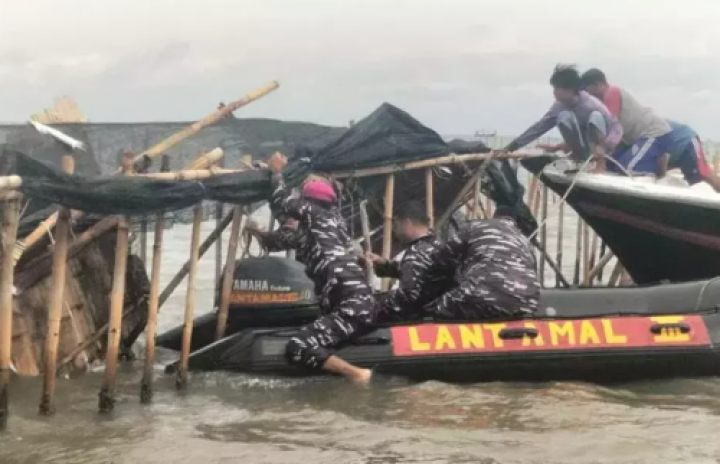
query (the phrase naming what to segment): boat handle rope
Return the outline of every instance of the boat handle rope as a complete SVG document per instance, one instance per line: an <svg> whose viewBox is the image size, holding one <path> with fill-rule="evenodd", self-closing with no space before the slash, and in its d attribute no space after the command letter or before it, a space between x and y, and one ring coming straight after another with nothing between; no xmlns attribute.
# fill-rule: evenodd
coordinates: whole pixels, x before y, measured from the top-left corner
<svg viewBox="0 0 720 464"><path fill-rule="evenodd" d="M720 276L717 276L707 281L706 281L698 294L693 312L700 312L700 306L703 300L703 298L709 286L713 283L720 280ZM718 305L716 302L715 309Z"/></svg>

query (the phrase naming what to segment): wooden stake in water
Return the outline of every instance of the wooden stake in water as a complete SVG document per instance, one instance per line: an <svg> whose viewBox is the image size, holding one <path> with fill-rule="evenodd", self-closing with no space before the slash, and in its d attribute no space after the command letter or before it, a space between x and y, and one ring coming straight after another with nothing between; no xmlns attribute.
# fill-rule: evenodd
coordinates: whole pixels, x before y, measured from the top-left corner
<svg viewBox="0 0 720 464"><path fill-rule="evenodd" d="M240 234L244 227L243 223L245 218L241 206L237 205L233 207L233 220L231 228L230 236L225 265L221 281L221 287L220 304L216 329L215 339L218 340L224 336L226 329L228 317L231 292L234 278L235 265Z"/></svg>
<svg viewBox="0 0 720 464"><path fill-rule="evenodd" d="M392 242L393 222L394 193L395 179L394 174L389 174L386 178L385 200L384 215L384 230L382 255L384 259L389 260L391 254ZM390 279L384 278L382 281L382 290L387 291L390 286Z"/></svg>
<svg viewBox="0 0 720 464"><path fill-rule="evenodd" d="M129 239L129 225L126 217L121 217L118 222L113 281L111 292L108 337L104 381L99 396L99 412L108 414L114 410L116 377L119 355L119 347L122 335L122 321L124 302ZM124 153L123 158L123 172L132 175L132 153Z"/></svg>
<svg viewBox="0 0 720 464"><path fill-rule="evenodd" d="M140 392L140 400L142 404L149 404L152 400L153 395L154 365L157 328L157 319L159 304L159 295L162 252L165 224L165 213L158 213L156 217L155 226L153 252L153 258L151 276L151 284L148 305L148 312L146 328L146 342L145 357ZM163 154L161 165L161 172L165 172L169 171L169 157Z"/></svg>
<svg viewBox="0 0 720 464"><path fill-rule="evenodd" d="M187 375L193 328L195 303L195 283L197 272L197 266L199 258L200 236L200 230L202 219L202 204L200 203L194 207L193 213L193 225L191 243L191 252L185 308L181 357L177 372L176 383L176 387L180 390L186 389L187 385Z"/></svg>
<svg viewBox="0 0 720 464"><path fill-rule="evenodd" d="M45 350L45 368L43 389L39 408L40 414L51 415L55 413L54 398L57 359L62 316L64 304L64 294L66 278L68 247L70 232L70 221L71 213L69 208L60 207L55 233L55 246L53 255L52 286L52 292L48 314L48 320ZM62 159L62 169L67 173L74 173L74 159L72 155L65 155Z"/></svg>
<svg viewBox="0 0 720 464"><path fill-rule="evenodd" d="M152 265L150 294L148 304L148 313L146 329L146 350L144 364L143 374L140 393L141 403L146 404L152 402L153 390L155 347L156 343L157 323L161 264L163 240L165 221L165 215L161 213L156 216L153 251L153 260Z"/></svg>
<svg viewBox="0 0 720 464"><path fill-rule="evenodd" d="M9 411L9 386L11 374L12 358L13 288L14 266L13 252L17 234L19 215L20 194L14 194L5 200L2 210L2 257L0 263L0 430L6 429Z"/></svg>

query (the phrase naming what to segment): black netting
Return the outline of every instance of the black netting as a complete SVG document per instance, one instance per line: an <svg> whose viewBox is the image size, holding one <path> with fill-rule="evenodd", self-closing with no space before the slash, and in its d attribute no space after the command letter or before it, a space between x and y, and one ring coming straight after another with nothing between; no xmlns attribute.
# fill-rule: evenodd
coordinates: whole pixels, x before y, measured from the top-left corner
<svg viewBox="0 0 720 464"><path fill-rule="evenodd" d="M5 148L5 152L17 158L12 171L23 177L22 192L36 205L60 204L86 213L140 216L166 211L182 210L204 200L241 204L254 203L266 200L270 194L269 171L260 170L220 175L197 181L172 181L123 176L93 177L93 169L82 169L78 175L68 175L60 171L56 162L42 163L17 151ZM441 157L454 153L462 154L490 151L483 143L454 140L448 144L436 133L402 110L385 103L370 115L322 147L294 144L289 165L284 174L290 186L298 185L308 173L346 171ZM511 208L526 234L532 233L538 225L522 199L524 191L508 161L492 161L482 177L482 191L500 207ZM380 226L384 192L384 176L370 176L345 181L343 211L357 236L360 230L358 201L362 198L369 199L371 226ZM436 170L434 209L438 216L444 212L481 162L475 161ZM410 201L424 200L424 170L414 170L396 173L395 209ZM21 236L49 214L47 210L27 212L21 224Z"/></svg>
<svg viewBox="0 0 720 464"><path fill-rule="evenodd" d="M68 175L55 168L35 160L21 153L10 153L16 157L16 173L24 179L19 191L31 199L59 204L88 213L105 214L145 215L164 211L171 211L189 207L203 200L209 200L242 204L253 203L267 199L270 193L269 172L265 170L224 174L197 181L184 181L156 180L139 177L120 176L105 178L89 178L79 175Z"/></svg>

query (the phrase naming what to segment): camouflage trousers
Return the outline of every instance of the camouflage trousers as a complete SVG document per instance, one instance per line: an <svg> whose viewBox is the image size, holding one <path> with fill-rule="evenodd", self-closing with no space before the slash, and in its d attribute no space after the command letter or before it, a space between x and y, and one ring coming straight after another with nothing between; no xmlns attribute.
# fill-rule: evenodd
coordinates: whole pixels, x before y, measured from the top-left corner
<svg viewBox="0 0 720 464"><path fill-rule="evenodd" d="M376 307L371 288L367 284L363 270L355 263L344 263L333 266L329 273L329 277L320 296L322 310L324 315L312 323L302 327L297 335L291 338L286 347L286 358L289 363L316 369L321 368L332 353L330 350L341 344L366 333L372 329L376 311Z"/></svg>
<svg viewBox="0 0 720 464"><path fill-rule="evenodd" d="M426 314L430 315L437 319L446 320L473 320L496 319L509 319L520 318L535 313L538 303L537 299L520 297L513 295L502 289L473 280L463 280L460 285L444 294L438 299L426 307Z"/></svg>

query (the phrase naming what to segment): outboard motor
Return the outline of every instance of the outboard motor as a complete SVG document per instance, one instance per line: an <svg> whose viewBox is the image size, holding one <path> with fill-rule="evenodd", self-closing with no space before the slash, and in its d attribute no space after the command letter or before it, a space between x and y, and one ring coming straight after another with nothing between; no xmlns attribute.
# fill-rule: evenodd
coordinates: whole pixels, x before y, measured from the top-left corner
<svg viewBox="0 0 720 464"><path fill-rule="evenodd" d="M281 257L270 256L261 258L250 257L237 261L231 290L227 324L225 337L246 329L261 328L295 327L315 320L320 314L313 283L306 275L304 265L292 259ZM215 311L197 317L194 321L191 350L195 351L214 342L220 298L220 286L217 287L215 302ZM157 346L175 350L181 350L183 326L179 326L157 336Z"/></svg>
<svg viewBox="0 0 720 464"><path fill-rule="evenodd" d="M280 325L297 325L319 316L319 311L313 283L305 274L305 266L294 260L281 257L268 256L261 258L250 257L237 261L230 297L228 320L241 320L256 326L265 326L269 323L275 326L281 321ZM220 296L218 291L215 307L219 307Z"/></svg>

